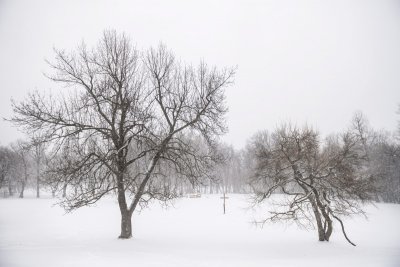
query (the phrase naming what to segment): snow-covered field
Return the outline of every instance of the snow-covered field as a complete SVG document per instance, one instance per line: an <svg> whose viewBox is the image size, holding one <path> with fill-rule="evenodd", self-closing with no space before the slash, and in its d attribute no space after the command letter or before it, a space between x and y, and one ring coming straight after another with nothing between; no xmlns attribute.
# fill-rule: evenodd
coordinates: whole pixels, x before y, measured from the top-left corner
<svg viewBox="0 0 400 267"><path fill-rule="evenodd" d="M261 211L249 210L245 195L231 195L227 202L227 215L222 215L222 201L218 195L204 195L200 198L184 198L176 200L173 207L166 209L157 204L133 216L134 238L127 240L118 240L119 228L119 212L116 202L112 199L104 199L95 207L83 208L71 214L66 214L59 206L52 206L56 200L31 198L23 199L0 199L0 267L55 267L69 266L73 267L104 266L183 266L187 267L202 266L308 266L400 266L400 205L388 204L367 207L370 219L355 218L346 221L348 234L358 247L353 247L346 242L339 230L334 233L331 242L318 242L316 232L299 230L295 225L269 224L262 228L256 227L251 222L262 215Z"/></svg>

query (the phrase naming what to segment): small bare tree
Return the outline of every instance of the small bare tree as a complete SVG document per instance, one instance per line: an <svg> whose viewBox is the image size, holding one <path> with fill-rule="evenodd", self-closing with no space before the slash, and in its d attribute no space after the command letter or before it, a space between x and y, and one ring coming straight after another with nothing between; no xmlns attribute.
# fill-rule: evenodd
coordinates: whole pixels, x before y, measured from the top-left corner
<svg viewBox="0 0 400 267"><path fill-rule="evenodd" d="M33 136L29 141L28 145L30 149L31 153L30 153L33 161L34 163L35 174L36 192L36 197L40 199L40 188L42 181L43 183L41 176L44 169L46 160L45 157L46 157L45 150L45 144L46 144L40 136Z"/></svg>
<svg viewBox="0 0 400 267"><path fill-rule="evenodd" d="M18 155L14 151L13 149L8 146L3 148L2 146L0 154L1 168L2 182L1 186L7 186L8 190L8 196L13 196L17 189L20 177L20 164Z"/></svg>
<svg viewBox="0 0 400 267"><path fill-rule="evenodd" d="M52 164L48 172L52 174L54 184L63 186L67 184L75 190L70 190L62 203L67 210L71 210L94 203L110 192L116 192L121 215L121 231L120 238L130 238L132 234L131 218L133 212L146 195L161 199L169 198L168 190L160 194L154 192L154 181L165 175L162 166L173 166L176 172L195 181L204 174L206 163L212 160L210 148L203 154L199 154L192 142L186 137L192 134L200 135L212 145L215 137L225 132L224 115L226 111L224 100L224 89L232 80L234 74L233 70L218 70L201 63L198 68L181 64L164 46L144 52L138 51L125 35L119 35L114 31L106 31L98 46L89 51L83 43L73 54L56 50L56 61L50 64L55 71L54 75L49 76L51 80L73 88L57 98L43 96L37 93L31 94L25 102L13 104L15 115L10 121L22 127L29 133L40 131L44 139L52 143L54 158L61 164ZM60 162L60 151L65 151L62 156L67 158ZM147 166L138 165L139 161Z"/></svg>
<svg viewBox="0 0 400 267"><path fill-rule="evenodd" d="M234 149L233 146L224 144L219 144L218 148L217 148L221 157L220 163L216 165L213 171L216 179L214 183L209 185L210 193L214 192L225 193L242 193L246 192L247 181L245 179L246 175L244 171L245 171L244 160L244 156L241 152ZM213 186L217 187L213 191Z"/></svg>
<svg viewBox="0 0 400 267"><path fill-rule="evenodd" d="M13 167L15 163L15 158L16 158L14 153L9 147L5 147L1 146L0 149L0 190L4 185L8 184L9 186L9 194L12 195L12 190L11 186L12 180Z"/></svg>
<svg viewBox="0 0 400 267"><path fill-rule="evenodd" d="M10 168L10 164L11 166L8 150L6 147L1 146L0 149L0 188L1 188L6 180L6 176L8 175Z"/></svg>
<svg viewBox="0 0 400 267"><path fill-rule="evenodd" d="M30 156L30 148L27 142L20 140L13 144L12 145L11 147L16 156L15 158L16 160L15 164L19 166L17 168L15 165L14 176L18 176L17 180L20 185L19 192L19 198L23 198L25 190L28 180L30 176L31 167Z"/></svg>
<svg viewBox="0 0 400 267"><path fill-rule="evenodd" d="M354 245L346 234L342 218L354 214L364 214L361 203L371 200L374 196L375 189L372 177L363 171L364 165L364 154L359 150L363 139L354 131L350 131L340 136L331 136L322 147L318 132L306 127L300 129L289 125L282 126L272 133L262 132L255 136L251 141L250 149L254 154L256 163L254 175L251 182L255 192L255 201L259 203L270 197L274 193L281 193L285 199L280 201L276 208L265 221L271 221L288 220L293 221L303 226L316 225L319 241L328 241L333 231L333 221L336 220L340 224L343 233L348 242Z"/></svg>

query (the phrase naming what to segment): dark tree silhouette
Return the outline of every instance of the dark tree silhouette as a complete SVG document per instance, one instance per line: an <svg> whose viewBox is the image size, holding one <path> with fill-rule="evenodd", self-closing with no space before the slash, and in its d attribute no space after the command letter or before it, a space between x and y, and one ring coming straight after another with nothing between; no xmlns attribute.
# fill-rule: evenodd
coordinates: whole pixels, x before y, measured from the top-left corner
<svg viewBox="0 0 400 267"><path fill-rule="evenodd" d="M338 222L347 241L354 245L346 234L342 217L354 214L364 214L361 204L374 198L375 190L373 179L368 173L362 172L365 161L364 153L362 149L362 140L356 131L350 131L340 136L331 136L323 146L317 132L307 127L299 129L290 125L284 125L272 133L261 132L252 139L249 149L253 154L256 162L254 175L251 182L256 193L254 198L257 203L264 201L274 193L281 193L284 198L280 201L275 210L271 211L271 216L264 221L290 220L302 225L316 225L319 241L328 241L332 233L334 219Z"/></svg>
<svg viewBox="0 0 400 267"><path fill-rule="evenodd" d="M217 136L225 132L225 121L224 116L227 110L224 101L224 88L232 82L234 71L230 69L218 70L202 63L196 68L180 63L163 45L145 52L138 51L124 35L119 35L114 31L107 31L96 47L90 50L83 44L73 53L56 50L56 61L48 64L54 69L54 74L48 76L53 81L69 87L66 92L57 97L47 97L38 93L31 93L26 101L19 103L13 103L14 115L11 120L15 124L21 126L29 133L40 131L44 139L51 144L54 153L52 157L57 163L51 164L47 175L53 183L64 188L67 184L70 189L62 203L67 210L71 210L95 203L109 192L116 192L121 215L121 231L120 238L130 238L132 234L131 217L138 204L151 198L164 200L172 197L167 187L154 187L155 180L159 180L166 176L165 166L169 167L182 177L188 177L194 182L202 177L208 164L212 161L212 149L197 149L190 136L200 136L211 146Z"/></svg>

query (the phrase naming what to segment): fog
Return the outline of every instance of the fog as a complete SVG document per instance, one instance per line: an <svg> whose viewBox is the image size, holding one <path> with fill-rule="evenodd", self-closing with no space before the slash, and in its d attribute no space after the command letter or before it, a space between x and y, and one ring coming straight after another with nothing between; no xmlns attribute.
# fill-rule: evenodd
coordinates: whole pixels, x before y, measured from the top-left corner
<svg viewBox="0 0 400 267"><path fill-rule="evenodd" d="M10 99L20 100L31 90L47 90L59 86L49 82L42 73L50 71L44 60L53 58L53 47L72 50L84 39L90 45L95 43L105 29L115 29L120 32L125 32L139 48L147 48L163 41L182 61L196 65L201 59L211 65L224 66L237 66L236 83L225 92L227 96L229 133L223 137L224 141L238 148L244 147L247 138L260 129L272 129L281 122L289 120L299 124L307 123L318 129L324 135L344 129L356 110L362 111L375 128L391 131L396 128L399 117L396 113L400 99L400 1L182 1L14 1L0 0L0 117L7 118L12 115ZM0 121L0 143L4 145L23 136L7 122Z"/></svg>

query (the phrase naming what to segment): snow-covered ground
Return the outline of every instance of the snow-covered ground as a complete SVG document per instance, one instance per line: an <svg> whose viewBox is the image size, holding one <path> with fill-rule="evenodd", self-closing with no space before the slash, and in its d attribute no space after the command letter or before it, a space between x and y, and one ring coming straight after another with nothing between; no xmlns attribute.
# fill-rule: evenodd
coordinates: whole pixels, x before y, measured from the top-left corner
<svg viewBox="0 0 400 267"><path fill-rule="evenodd" d="M262 217L262 212L248 209L247 195L231 195L227 202L227 215L222 215L222 201L219 195L204 195L200 198L184 198L176 200L173 207L166 209L157 204L133 216L134 238L127 240L118 240L119 228L119 212L116 202L112 199L104 199L95 207L87 207L67 215L59 206L52 206L55 202L52 198L42 199L0 199L0 267L55 267L69 266L73 267L104 266L183 266L187 267L204 266L310 266L400 266L400 205L388 204L379 204L367 207L370 219L355 218L346 221L348 234L358 247L353 247L346 242L338 228L334 234L330 243L318 242L316 232L300 230L294 225L272 224L265 225L262 229L251 223L254 219Z"/></svg>

